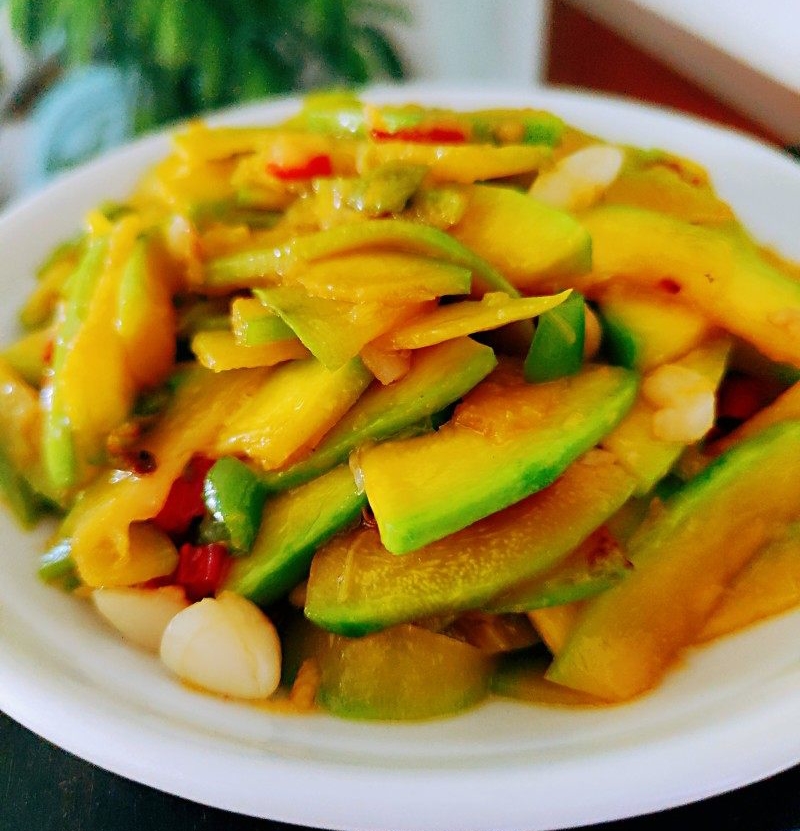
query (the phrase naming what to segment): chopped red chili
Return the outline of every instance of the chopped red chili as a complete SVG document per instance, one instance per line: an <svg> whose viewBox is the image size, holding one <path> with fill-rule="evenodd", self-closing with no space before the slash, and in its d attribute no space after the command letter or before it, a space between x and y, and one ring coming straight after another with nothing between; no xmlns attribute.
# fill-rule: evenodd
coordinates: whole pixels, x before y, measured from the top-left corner
<svg viewBox="0 0 800 831"><path fill-rule="evenodd" d="M671 278L663 278L657 284L660 289L668 294L674 295L680 293L682 287L679 283Z"/></svg>
<svg viewBox="0 0 800 831"><path fill-rule="evenodd" d="M394 140L418 143L437 143L441 144L454 143L464 143L467 139L467 135L463 129L456 127L434 126L430 127L415 127L399 129L393 132L374 128L370 132L372 138L376 140Z"/></svg>
<svg viewBox="0 0 800 831"><path fill-rule="evenodd" d="M174 582L183 587L189 600L195 601L214 596L220 587L227 572L230 558L227 547L221 543L211 543L203 545L193 545L186 542L179 550L179 562Z"/></svg>
<svg viewBox="0 0 800 831"><path fill-rule="evenodd" d="M205 514L205 506L203 498L203 486L206 474L215 461L203 456L195 456L189 463L180 477L173 482L166 500L153 522L161 529L173 537L179 537L186 534L192 522Z"/></svg>
<svg viewBox="0 0 800 831"><path fill-rule="evenodd" d="M330 176L332 172L332 163L329 156L321 154L310 157L304 164L293 167L284 167L270 161L266 166L268 172L275 177L284 181L298 181L323 176Z"/></svg>
<svg viewBox="0 0 800 831"><path fill-rule="evenodd" d="M734 373L728 376L721 386L718 398L717 414L719 418L726 418L738 421L743 421L749 418L771 401L770 387L762 381L752 377Z"/></svg>

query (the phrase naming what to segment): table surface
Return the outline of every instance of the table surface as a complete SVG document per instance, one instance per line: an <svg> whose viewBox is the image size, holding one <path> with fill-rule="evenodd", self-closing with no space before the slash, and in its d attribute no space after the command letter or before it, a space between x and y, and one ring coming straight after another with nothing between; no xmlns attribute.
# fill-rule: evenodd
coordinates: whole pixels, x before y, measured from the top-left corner
<svg viewBox="0 0 800 831"><path fill-rule="evenodd" d="M142 831L288 831L298 828L283 823L254 819L199 805L124 779L76 758L46 742L0 713L0 829L7 831ZM800 770L800 766L726 795L710 798L701 802L651 815L592 826L603 831L664 831L668 829L697 827L735 831L788 831L800 828Z"/></svg>

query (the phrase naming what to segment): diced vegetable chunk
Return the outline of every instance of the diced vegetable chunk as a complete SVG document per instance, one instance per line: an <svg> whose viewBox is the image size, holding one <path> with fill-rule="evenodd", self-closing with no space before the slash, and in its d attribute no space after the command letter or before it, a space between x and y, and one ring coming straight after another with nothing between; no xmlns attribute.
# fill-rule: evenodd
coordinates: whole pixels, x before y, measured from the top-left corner
<svg viewBox="0 0 800 831"><path fill-rule="evenodd" d="M246 552L250 550L258 532L261 522L261 514L266 496L266 492L256 473L242 461L233 457L223 457L213 464L206 475L203 485L203 497L207 508L212 518L224 528L226 541L235 552Z"/></svg>
<svg viewBox="0 0 800 831"><path fill-rule="evenodd" d="M586 318L584 301L581 295L573 292L561 305L543 313L539 319L534 337L524 365L524 373L526 380L533 383L549 381L577 373L583 364Z"/></svg>

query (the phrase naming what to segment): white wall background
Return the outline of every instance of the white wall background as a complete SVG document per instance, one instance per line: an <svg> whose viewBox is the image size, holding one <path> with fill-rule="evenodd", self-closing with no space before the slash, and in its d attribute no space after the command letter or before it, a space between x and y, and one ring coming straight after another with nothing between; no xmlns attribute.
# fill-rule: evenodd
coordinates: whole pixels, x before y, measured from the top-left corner
<svg viewBox="0 0 800 831"><path fill-rule="evenodd" d="M475 81L529 84L540 80L542 71L547 8L546 0L404 0L414 19L413 26L394 26L391 31L399 49L408 62L414 79L463 83Z"/></svg>

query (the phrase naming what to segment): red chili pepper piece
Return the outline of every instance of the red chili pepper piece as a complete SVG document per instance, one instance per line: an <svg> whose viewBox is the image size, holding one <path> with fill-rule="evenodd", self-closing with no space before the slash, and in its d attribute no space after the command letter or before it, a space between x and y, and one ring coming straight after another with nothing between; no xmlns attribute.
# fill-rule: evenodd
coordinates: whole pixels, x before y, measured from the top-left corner
<svg viewBox="0 0 800 831"><path fill-rule="evenodd" d="M189 463L180 477L173 482L166 500L160 511L153 520L154 524L166 533L174 537L179 537L186 534L193 520L202 516L205 512L205 504L203 498L203 485L206 474L215 461L203 456L196 456Z"/></svg>
<svg viewBox="0 0 800 831"><path fill-rule="evenodd" d="M680 283L668 277L660 280L657 285L659 289L670 295L674 295L680 293L682 289Z"/></svg>
<svg viewBox="0 0 800 831"><path fill-rule="evenodd" d="M465 131L457 127L434 126L430 127L418 127L402 128L393 132L377 129L371 129L371 137L376 140L394 140L418 143L437 143L441 144L466 142L467 138Z"/></svg>
<svg viewBox="0 0 800 831"><path fill-rule="evenodd" d="M230 559L227 547L221 543L212 543L198 546L186 543L179 549L179 562L174 582L183 587L189 600L194 601L215 595L226 575Z"/></svg>
<svg viewBox="0 0 800 831"><path fill-rule="evenodd" d="M738 374L732 374L726 378L720 389L717 411L718 417L743 421L749 418L768 403L771 397L768 385L758 379Z"/></svg>
<svg viewBox="0 0 800 831"><path fill-rule="evenodd" d="M266 166L268 172L275 177L284 181L298 181L323 176L330 176L332 172L332 163L329 156L320 154L310 157L303 165L292 167L284 167L270 161Z"/></svg>

